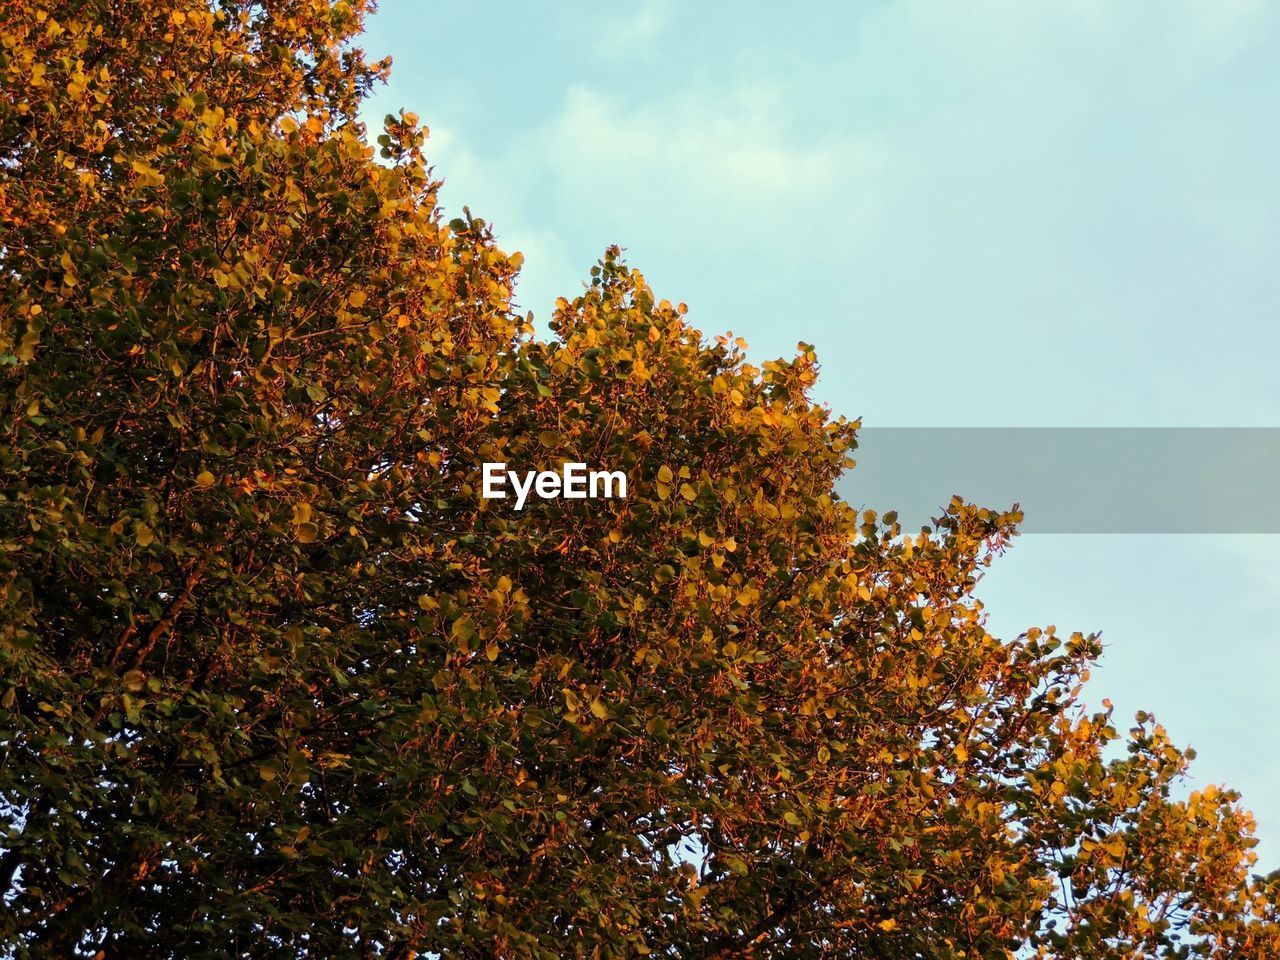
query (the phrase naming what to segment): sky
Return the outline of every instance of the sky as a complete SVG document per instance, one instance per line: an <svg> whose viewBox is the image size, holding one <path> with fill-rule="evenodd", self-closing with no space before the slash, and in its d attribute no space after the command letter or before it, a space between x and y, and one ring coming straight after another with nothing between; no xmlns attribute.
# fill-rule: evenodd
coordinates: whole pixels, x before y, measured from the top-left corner
<svg viewBox="0 0 1280 960"><path fill-rule="evenodd" d="M885 427L1110 426L1280 427L1280 268L1280 6L1266 0L880 0L873 2L508 2L473 4L383 0L363 42L368 54L393 56L392 80L373 97L368 121L404 107L430 126L429 150L450 216L464 205L494 224L501 246L526 255L516 300L543 321L557 296L576 294L606 245L619 243L661 296L690 305L690 321L707 335L731 331L748 339L753 361L793 355L798 339L815 345L822 367L815 397L837 413ZM1176 742L1196 747L1195 782L1233 785L1258 816L1264 869L1280 868L1280 535L1026 534L978 586L994 631L1010 637L1033 625L1102 632L1108 650L1086 696L1094 707L1109 696L1123 731L1138 708L1153 711Z"/></svg>

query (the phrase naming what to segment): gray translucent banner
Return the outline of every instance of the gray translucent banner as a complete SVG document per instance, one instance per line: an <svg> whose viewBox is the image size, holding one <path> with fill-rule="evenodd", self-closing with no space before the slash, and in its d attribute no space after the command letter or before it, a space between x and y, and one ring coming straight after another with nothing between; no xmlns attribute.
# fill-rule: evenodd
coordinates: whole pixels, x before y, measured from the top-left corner
<svg viewBox="0 0 1280 960"><path fill-rule="evenodd" d="M954 494L986 508L1007 508L1018 502L1025 515L1024 533L1280 533L1280 428L864 428L860 431L856 468L841 479L837 489L850 504L880 511L897 510L904 530L917 529L939 514Z"/></svg>

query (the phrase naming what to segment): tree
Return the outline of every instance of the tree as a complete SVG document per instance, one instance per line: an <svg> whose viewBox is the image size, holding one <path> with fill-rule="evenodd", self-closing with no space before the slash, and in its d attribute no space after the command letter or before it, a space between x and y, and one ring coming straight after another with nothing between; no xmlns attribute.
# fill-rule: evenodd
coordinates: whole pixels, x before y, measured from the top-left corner
<svg viewBox="0 0 1280 960"><path fill-rule="evenodd" d="M385 69L352 46L369 3L313 0L10 3L1 4L0 532L1 938L12 956L545 957L1271 957L1280 953L1276 879L1252 877L1252 822L1229 790L1177 793L1187 759L1144 714L1116 760L1109 712L1087 713L1077 698L1099 641L1035 630L1009 641L988 634L971 587L1019 518L957 502L929 531L905 536L892 517L860 516L832 492L856 445L856 427L811 403L814 351L753 367L736 341L705 339L610 249L580 297L559 302L551 339L537 339L510 302L519 256L501 253L482 219L442 220L416 116L388 117L376 159L356 112ZM627 500L533 502L520 513L478 496L482 462L531 466L581 460L627 471Z"/></svg>

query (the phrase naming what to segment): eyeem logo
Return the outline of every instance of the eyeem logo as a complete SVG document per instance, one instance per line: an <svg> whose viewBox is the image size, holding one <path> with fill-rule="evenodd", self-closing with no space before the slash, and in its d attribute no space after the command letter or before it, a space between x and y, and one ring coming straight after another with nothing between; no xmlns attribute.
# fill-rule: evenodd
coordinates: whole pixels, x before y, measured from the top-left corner
<svg viewBox="0 0 1280 960"><path fill-rule="evenodd" d="M588 471L585 463L572 462L563 464L562 472L544 471L527 471L522 478L516 471L507 471L505 462L485 462L483 466L482 496L486 499L504 499L508 496L504 488L508 483L515 494L515 510L522 510L530 493L534 492L542 499L600 499L627 498L627 480L623 471Z"/></svg>

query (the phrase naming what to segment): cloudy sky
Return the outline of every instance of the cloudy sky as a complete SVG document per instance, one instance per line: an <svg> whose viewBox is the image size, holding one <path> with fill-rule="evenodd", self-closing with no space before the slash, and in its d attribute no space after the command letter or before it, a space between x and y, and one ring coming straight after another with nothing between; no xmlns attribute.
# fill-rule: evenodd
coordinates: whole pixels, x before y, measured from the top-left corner
<svg viewBox="0 0 1280 960"><path fill-rule="evenodd" d="M817 398L871 426L1280 426L1280 268L1280 6L1265 0L892 0L795 4L492 0L484 5L383 0L364 46L394 59L392 83L378 93L370 118L406 107L431 126L430 152L451 210L466 205L495 224L503 246L527 255L518 301L541 318L557 296L574 294L606 244L620 243L662 296L687 302L700 330L745 335L757 361L791 353L798 339L815 344L823 367ZM1109 651L1092 684L1092 703L1110 696L1123 723L1140 707L1152 710L1178 741L1197 747L1197 781L1236 785L1259 817L1265 867L1280 864L1280 536L1024 535L980 585L997 633L1054 623L1062 630L1102 630Z"/></svg>

